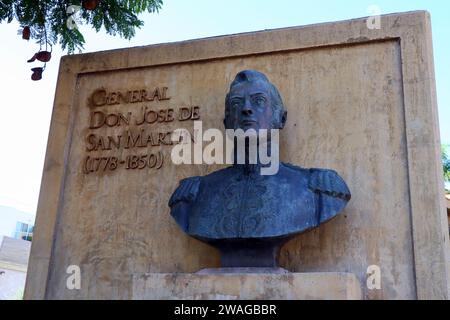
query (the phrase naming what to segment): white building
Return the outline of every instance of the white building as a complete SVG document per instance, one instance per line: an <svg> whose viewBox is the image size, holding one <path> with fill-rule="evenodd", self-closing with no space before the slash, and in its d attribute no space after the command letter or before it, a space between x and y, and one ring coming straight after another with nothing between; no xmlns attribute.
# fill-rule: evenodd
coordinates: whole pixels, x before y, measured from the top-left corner
<svg viewBox="0 0 450 320"><path fill-rule="evenodd" d="M17 239L31 240L34 226L35 216L29 213L23 212L10 207L0 206L0 236L5 236Z"/></svg>
<svg viewBox="0 0 450 320"><path fill-rule="evenodd" d="M25 284L28 261L30 252L32 235L34 226L35 217L31 214L20 211L10 207L0 206L0 300L9 299L21 299Z"/></svg>
<svg viewBox="0 0 450 320"><path fill-rule="evenodd" d="M0 300L13 299L22 299L24 289L25 285L27 268L31 245L31 242L19 239L9 238L11 237L0 236Z"/></svg>

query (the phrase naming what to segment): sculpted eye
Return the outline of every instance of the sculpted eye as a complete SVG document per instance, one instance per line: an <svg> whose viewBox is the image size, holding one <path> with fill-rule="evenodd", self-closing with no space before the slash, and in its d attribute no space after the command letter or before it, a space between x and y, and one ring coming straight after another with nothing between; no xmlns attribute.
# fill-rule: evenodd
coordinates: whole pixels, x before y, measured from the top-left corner
<svg viewBox="0 0 450 320"><path fill-rule="evenodd" d="M233 100L231 102L231 107L233 108L237 108L241 105L241 101L237 99Z"/></svg>
<svg viewBox="0 0 450 320"><path fill-rule="evenodd" d="M261 105L265 103L266 101L266 100L263 96L259 96L255 98L254 101L259 105Z"/></svg>

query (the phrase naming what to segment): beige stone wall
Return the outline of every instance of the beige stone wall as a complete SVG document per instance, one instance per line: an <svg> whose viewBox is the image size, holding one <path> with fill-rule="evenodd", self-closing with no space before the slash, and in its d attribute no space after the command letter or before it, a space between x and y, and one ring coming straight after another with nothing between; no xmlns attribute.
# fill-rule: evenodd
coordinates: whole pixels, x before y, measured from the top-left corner
<svg viewBox="0 0 450 320"><path fill-rule="evenodd" d="M125 130L152 132L163 132L182 127L192 130L193 121L189 121L89 129L90 109L89 98L95 90L120 91L167 87L168 100L102 106L94 109L110 113L131 112L131 123L143 106L155 110L199 105L203 128L222 128L224 97L235 74L242 69L256 69L265 73L280 90L289 113L286 127L281 134L282 160L306 167L325 167L337 170L347 182L353 197L342 216L291 241L282 250L281 265L292 272L352 272L365 284L367 267L375 264L381 267L381 290L369 290L363 285L363 297L370 299L448 298L448 235L445 218L439 159L439 141L429 20L425 12L383 16L381 30L368 30L364 19L328 24L300 27L67 57L62 59L30 263L34 273L28 277L26 298L132 298L132 275L151 272L194 272L200 269L218 266L218 255L213 249L184 235L169 216L168 199L180 179L194 175L203 175L220 167L202 165L176 166L169 162L171 146L164 146L88 152L86 138L91 133L107 136L123 135ZM88 173L83 172L86 157L117 157L125 160L127 156L159 152L165 154L163 166L159 169L128 170L124 168ZM82 290L66 290L66 267L79 264L82 274Z"/></svg>

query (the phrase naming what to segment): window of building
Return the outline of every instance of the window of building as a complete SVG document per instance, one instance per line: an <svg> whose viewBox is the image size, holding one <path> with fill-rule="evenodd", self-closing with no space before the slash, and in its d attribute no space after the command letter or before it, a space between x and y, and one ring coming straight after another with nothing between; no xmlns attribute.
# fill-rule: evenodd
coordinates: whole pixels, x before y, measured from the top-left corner
<svg viewBox="0 0 450 320"><path fill-rule="evenodd" d="M33 232L34 226L25 223L19 222L17 222L16 225L16 229L14 234L14 238L19 239L28 240L26 241L31 241L32 239Z"/></svg>

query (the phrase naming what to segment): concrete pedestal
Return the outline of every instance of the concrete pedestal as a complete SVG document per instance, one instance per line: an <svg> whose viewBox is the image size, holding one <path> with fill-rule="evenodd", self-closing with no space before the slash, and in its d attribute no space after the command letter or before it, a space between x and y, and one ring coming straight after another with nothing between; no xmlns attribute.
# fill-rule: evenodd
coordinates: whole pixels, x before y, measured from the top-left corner
<svg viewBox="0 0 450 320"><path fill-rule="evenodd" d="M193 274L187 273L155 273L135 275L133 279L133 299L180 299L195 300L199 299L218 300L255 300L260 299L275 300L279 299L300 300L334 300L357 300L362 298L360 282L354 274L348 273L250 273L246 272L238 273L202 273Z"/></svg>

